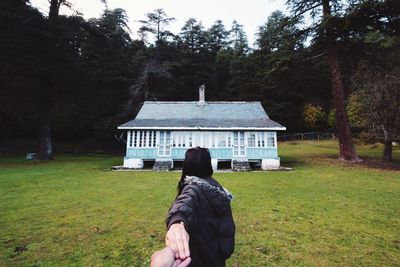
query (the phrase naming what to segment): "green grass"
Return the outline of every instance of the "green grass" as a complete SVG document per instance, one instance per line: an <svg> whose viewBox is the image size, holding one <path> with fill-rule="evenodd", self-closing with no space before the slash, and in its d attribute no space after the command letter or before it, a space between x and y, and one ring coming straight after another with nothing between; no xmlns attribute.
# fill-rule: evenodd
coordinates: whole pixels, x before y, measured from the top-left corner
<svg viewBox="0 0 400 267"><path fill-rule="evenodd" d="M400 171L380 169L366 165L356 165L337 162L337 145L332 142L317 142L285 143L279 146L283 165L293 167L293 172L216 173L215 178L236 195L232 205L237 230L235 251L227 266L400 266ZM162 248L165 232L164 220L168 209L175 196L175 187L179 177L179 172L157 173L148 171L120 172L108 171L111 165L121 164L122 156L88 155L60 155L52 162L38 163L25 161L22 155L0 156L0 266L146 266L153 251ZM368 161L379 162L382 146L358 146L358 152ZM394 156L398 164L400 159L400 149L395 147Z"/></svg>

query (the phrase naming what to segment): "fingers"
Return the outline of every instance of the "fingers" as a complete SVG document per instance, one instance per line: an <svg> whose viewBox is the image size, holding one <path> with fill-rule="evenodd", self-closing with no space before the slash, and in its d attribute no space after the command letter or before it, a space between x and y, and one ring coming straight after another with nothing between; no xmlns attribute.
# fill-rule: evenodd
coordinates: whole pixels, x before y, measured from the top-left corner
<svg viewBox="0 0 400 267"><path fill-rule="evenodd" d="M183 259L182 260L186 258L186 255L184 245L184 240L181 232L177 232L175 235L177 245L178 249L179 258Z"/></svg>
<svg viewBox="0 0 400 267"><path fill-rule="evenodd" d="M186 231L183 225L181 224L173 224L168 231L166 237L166 245L172 248L176 253L175 257L183 260L190 256L189 241L189 236Z"/></svg>
<svg viewBox="0 0 400 267"><path fill-rule="evenodd" d="M171 266L175 263L174 251L171 248L167 247L163 249L155 252L151 257L150 267L154 267Z"/></svg>
<svg viewBox="0 0 400 267"><path fill-rule="evenodd" d="M185 229L181 224L180 227L179 226L178 231L175 232L175 236L178 250L179 257L183 260L190 256L189 243L189 237Z"/></svg>
<svg viewBox="0 0 400 267"><path fill-rule="evenodd" d="M191 262L191 258L189 257L187 258L176 266L177 267L185 267L189 266L190 262Z"/></svg>

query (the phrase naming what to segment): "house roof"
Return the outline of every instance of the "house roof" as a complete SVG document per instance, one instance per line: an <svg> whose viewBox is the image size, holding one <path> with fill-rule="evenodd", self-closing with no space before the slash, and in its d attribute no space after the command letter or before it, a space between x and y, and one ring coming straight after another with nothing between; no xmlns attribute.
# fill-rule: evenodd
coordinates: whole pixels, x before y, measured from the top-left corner
<svg viewBox="0 0 400 267"><path fill-rule="evenodd" d="M285 130L286 128L268 117L260 102L208 102L200 103L196 101L191 102L187 101L183 102L169 101L145 101L141 109L135 119L118 126L118 129L181 129L186 130L195 129L214 130L247 129L280 130Z"/></svg>

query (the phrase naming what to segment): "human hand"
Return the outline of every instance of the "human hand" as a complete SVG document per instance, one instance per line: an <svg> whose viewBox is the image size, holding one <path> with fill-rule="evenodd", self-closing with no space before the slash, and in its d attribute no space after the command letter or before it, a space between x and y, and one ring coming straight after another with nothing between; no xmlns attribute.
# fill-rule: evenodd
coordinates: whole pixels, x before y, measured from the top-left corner
<svg viewBox="0 0 400 267"><path fill-rule="evenodd" d="M181 258L179 259L184 260L189 257L190 257L189 242L189 236L185 229L184 225L181 223L176 223L171 225L166 235L166 240L165 238L166 246L171 248L172 250L176 252L175 257L176 258Z"/></svg>
<svg viewBox="0 0 400 267"><path fill-rule="evenodd" d="M191 260L191 258L189 257L182 261L180 258L175 259L175 252L169 247L167 247L163 249L155 252L151 257L150 267L186 267L190 264Z"/></svg>

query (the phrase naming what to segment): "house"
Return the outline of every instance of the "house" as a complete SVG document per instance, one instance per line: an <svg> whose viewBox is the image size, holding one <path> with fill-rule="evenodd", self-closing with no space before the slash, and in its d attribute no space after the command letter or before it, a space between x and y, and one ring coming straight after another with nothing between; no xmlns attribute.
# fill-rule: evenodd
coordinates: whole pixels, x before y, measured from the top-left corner
<svg viewBox="0 0 400 267"><path fill-rule="evenodd" d="M280 165L277 146L277 131L287 130L286 128L268 117L260 102L251 102L205 101L205 89L203 85L199 89L199 101L145 101L136 118L117 127L127 132L126 155L124 159L124 168L142 169L145 161L154 161L154 169L171 169L176 163L184 160L185 153L188 148L199 146L208 148L212 158L213 169L217 169L220 162L230 162L232 168L237 170L241 168L249 169L250 164L258 164L263 169L277 169Z"/></svg>

